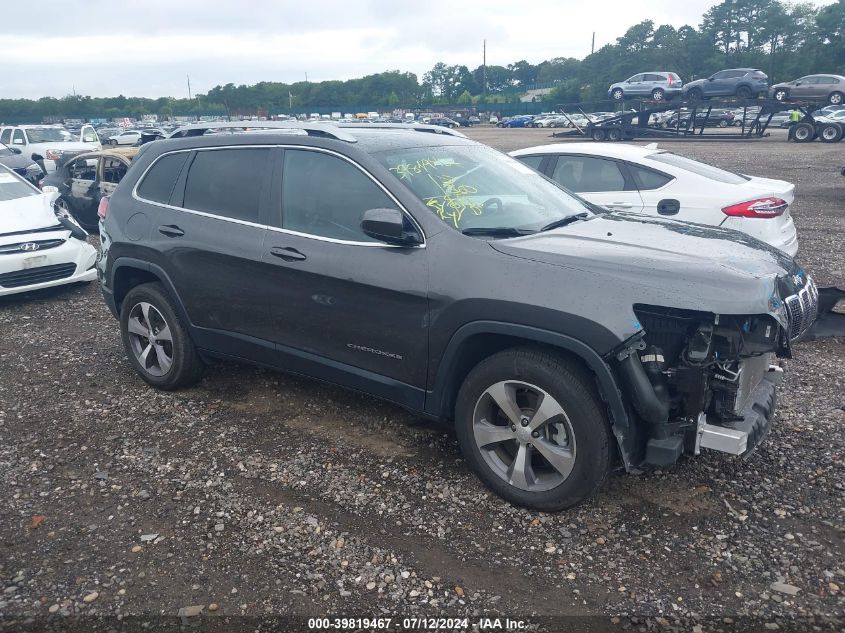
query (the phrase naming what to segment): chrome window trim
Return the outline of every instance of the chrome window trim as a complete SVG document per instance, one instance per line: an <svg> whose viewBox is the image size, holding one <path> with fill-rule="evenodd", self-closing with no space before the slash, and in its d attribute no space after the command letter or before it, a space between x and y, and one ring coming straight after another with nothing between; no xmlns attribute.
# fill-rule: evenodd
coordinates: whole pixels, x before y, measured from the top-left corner
<svg viewBox="0 0 845 633"><path fill-rule="evenodd" d="M160 207L233 223L326 242L346 245L388 248L426 248L427 239L421 226L412 215L384 185L358 163L340 153L329 149L303 145L263 144L255 145L226 145L173 150L160 154L146 168L134 185L131 194L132 198L140 202ZM335 156L348 162L360 171L390 198L417 229L423 240L421 244L404 246L379 242L365 242L339 239L299 232L274 226L246 221L197 210L180 207L143 198L138 195L138 188L154 165L165 156L174 154L225 149L242 149L244 148L275 148L308 151L316 151Z"/></svg>

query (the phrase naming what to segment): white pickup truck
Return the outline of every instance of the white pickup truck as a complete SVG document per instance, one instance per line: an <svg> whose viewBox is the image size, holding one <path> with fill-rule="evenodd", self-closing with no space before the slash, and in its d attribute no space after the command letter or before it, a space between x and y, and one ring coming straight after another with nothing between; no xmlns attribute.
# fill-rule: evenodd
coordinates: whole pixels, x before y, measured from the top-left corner
<svg viewBox="0 0 845 633"><path fill-rule="evenodd" d="M6 145L20 149L22 154L39 164L45 173L53 173L65 153L77 154L83 152L100 150L101 146L98 135L91 125L83 125L80 131L80 141L75 141L70 133L62 125L21 125L19 126L4 126L0 132L0 141Z"/></svg>

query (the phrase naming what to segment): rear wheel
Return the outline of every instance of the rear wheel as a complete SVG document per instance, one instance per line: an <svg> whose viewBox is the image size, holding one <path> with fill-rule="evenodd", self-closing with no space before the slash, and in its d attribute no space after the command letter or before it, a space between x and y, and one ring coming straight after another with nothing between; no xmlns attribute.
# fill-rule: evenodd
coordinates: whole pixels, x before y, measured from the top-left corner
<svg viewBox="0 0 845 633"><path fill-rule="evenodd" d="M514 504L549 511L571 507L593 495L600 487L610 470L612 449L610 428L591 375L575 363L554 353L530 349L513 349L501 352L483 361L470 372L459 392L456 409L456 431L463 455L484 483L497 494Z"/></svg>
<svg viewBox="0 0 845 633"><path fill-rule="evenodd" d="M595 128L592 132L591 136L594 141L602 141L606 140L607 135L605 130L600 128Z"/></svg>
<svg viewBox="0 0 845 633"><path fill-rule="evenodd" d="M123 342L130 361L137 372L147 383L160 389L169 390L191 385L202 376L204 365L169 295L159 283L148 283L134 287L122 301L120 323Z"/></svg>
<svg viewBox="0 0 845 633"><path fill-rule="evenodd" d="M653 100L659 102L665 100L665 93L663 89L659 88L653 90L651 94Z"/></svg>
<svg viewBox="0 0 845 633"><path fill-rule="evenodd" d="M832 105L841 105L845 99L845 95L841 92L834 92L829 95L828 102Z"/></svg>
<svg viewBox="0 0 845 633"><path fill-rule="evenodd" d="M611 96L613 100L620 101L622 100L624 96L624 91L620 88L616 88L611 92Z"/></svg>
<svg viewBox="0 0 845 633"><path fill-rule="evenodd" d="M618 128L612 128L608 130L607 137L609 141L620 141L622 138L622 131Z"/></svg>
<svg viewBox="0 0 845 633"><path fill-rule="evenodd" d="M840 141L843 136L843 127L837 123L829 123L822 126L818 132L818 136L821 141L827 143L835 143Z"/></svg>
<svg viewBox="0 0 845 633"><path fill-rule="evenodd" d="M749 99L752 97L752 93L751 89L747 86L739 86L736 91L736 97L742 99Z"/></svg>
<svg viewBox="0 0 845 633"><path fill-rule="evenodd" d="M791 136L795 142L802 143L811 142L815 136L815 129L813 125L805 122L799 122L792 127L791 132Z"/></svg>

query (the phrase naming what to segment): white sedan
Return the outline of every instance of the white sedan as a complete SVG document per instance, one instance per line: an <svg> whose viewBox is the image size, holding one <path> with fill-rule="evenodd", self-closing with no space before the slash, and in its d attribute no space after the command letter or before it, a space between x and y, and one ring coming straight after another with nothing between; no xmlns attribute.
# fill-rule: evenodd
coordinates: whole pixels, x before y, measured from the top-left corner
<svg viewBox="0 0 845 633"><path fill-rule="evenodd" d="M737 174L660 149L654 144L645 147L618 143L560 143L528 148L511 152L513 156L594 204L613 210L623 210L670 217L686 221L734 229L748 234L794 256L798 249L797 234L790 212L790 206L794 200L794 185L784 181Z"/></svg>
<svg viewBox="0 0 845 633"><path fill-rule="evenodd" d="M96 250L85 240L86 234L68 215L57 215L54 205L58 191L43 192L4 166L0 166L0 296L30 291L75 282L87 282L96 279Z"/></svg>
<svg viewBox="0 0 845 633"><path fill-rule="evenodd" d="M136 130L127 130L110 137L108 143L113 146L122 145L133 145L139 141L141 137L141 132Z"/></svg>

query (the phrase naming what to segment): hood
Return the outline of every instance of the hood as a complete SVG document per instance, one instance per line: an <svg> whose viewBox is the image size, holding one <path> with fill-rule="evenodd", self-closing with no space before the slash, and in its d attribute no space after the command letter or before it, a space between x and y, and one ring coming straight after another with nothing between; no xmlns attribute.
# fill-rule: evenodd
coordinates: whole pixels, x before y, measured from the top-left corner
<svg viewBox="0 0 845 633"><path fill-rule="evenodd" d="M42 194L0 202L0 242L5 243L20 241L20 236L22 232L56 226L60 224L53 209L53 201L56 195ZM16 232L18 235L8 239L2 236Z"/></svg>
<svg viewBox="0 0 845 633"><path fill-rule="evenodd" d="M601 215L554 230L513 239L490 242L493 248L504 254L581 271L582 283L609 288L623 286L641 303L725 314L770 314L785 326L787 320L772 306L780 296L778 280L801 271L788 255L746 234L731 230L626 212L615 212Z"/></svg>
<svg viewBox="0 0 845 633"><path fill-rule="evenodd" d="M22 154L13 154L11 155L6 155L0 156L0 163L11 169L18 169L25 168L31 165L36 164L29 157Z"/></svg>
<svg viewBox="0 0 845 633"><path fill-rule="evenodd" d="M69 152L93 151L101 149L101 144L93 142L89 143L78 141L72 141L68 142L53 142L33 143L27 146L27 149L32 152L41 151L45 151L49 149L60 151L64 153Z"/></svg>

